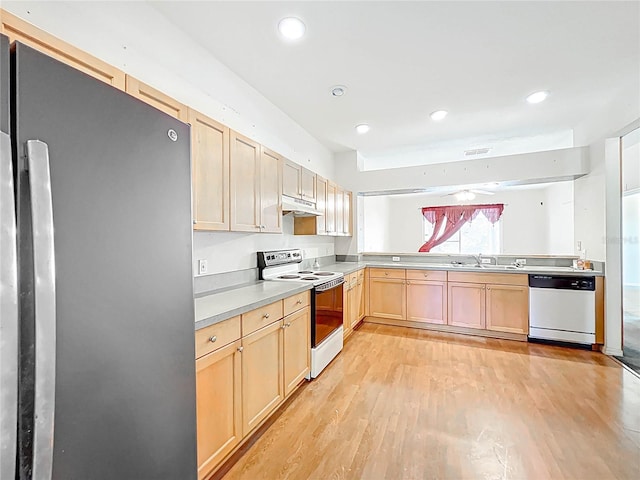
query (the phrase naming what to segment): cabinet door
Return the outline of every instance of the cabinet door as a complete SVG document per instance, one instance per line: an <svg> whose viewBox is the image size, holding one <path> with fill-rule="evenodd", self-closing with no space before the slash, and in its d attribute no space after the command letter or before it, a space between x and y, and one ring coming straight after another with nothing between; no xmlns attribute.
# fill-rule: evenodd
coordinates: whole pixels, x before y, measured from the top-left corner
<svg viewBox="0 0 640 480"><path fill-rule="evenodd" d="M196 360L197 439L198 478L202 479L217 466L224 457L242 440L241 366L240 340Z"/></svg>
<svg viewBox="0 0 640 480"><path fill-rule="evenodd" d="M281 211L282 203L282 158L274 152L262 147L260 192L261 204L261 232L282 233L282 215Z"/></svg>
<svg viewBox="0 0 640 480"><path fill-rule="evenodd" d="M370 289L369 293L370 303L369 307L371 316L404 320L406 317L406 287L405 280L397 279L375 278L371 278L369 287Z"/></svg>
<svg viewBox="0 0 640 480"><path fill-rule="evenodd" d="M336 195L336 186L327 181L326 211L325 215L326 221L326 233L330 235L335 235L336 231L335 203Z"/></svg>
<svg viewBox="0 0 640 480"><path fill-rule="evenodd" d="M327 231L326 226L327 193L327 180L323 178L316 174L316 208L325 214L316 217L316 235L325 235Z"/></svg>
<svg viewBox="0 0 640 480"><path fill-rule="evenodd" d="M358 275L357 286L358 290L357 295L359 308L358 306L358 321L362 320L365 316L365 294L364 290L365 284L365 276L364 269L358 271Z"/></svg>
<svg viewBox="0 0 640 480"><path fill-rule="evenodd" d="M111 65L63 41L2 9L0 17L0 32L7 36L10 42L18 41L35 49L93 77L123 91L125 90L125 73Z"/></svg>
<svg viewBox="0 0 640 480"><path fill-rule="evenodd" d="M473 283L462 283L448 282L448 325L480 329L485 329L485 285Z"/></svg>
<svg viewBox="0 0 640 480"><path fill-rule="evenodd" d="M282 320L279 320L243 338L242 343L243 348L242 355L242 413L243 435L245 436L273 411L284 399L283 362L283 335Z"/></svg>
<svg viewBox="0 0 640 480"><path fill-rule="evenodd" d="M346 280L343 286L343 335L345 339L351 332L351 326L350 299L351 301L350 294L351 288L348 282Z"/></svg>
<svg viewBox="0 0 640 480"><path fill-rule="evenodd" d="M352 236L352 192L348 191L344 191L343 194L343 233L348 236Z"/></svg>
<svg viewBox="0 0 640 480"><path fill-rule="evenodd" d="M282 193L285 195L296 198L301 198L301 175L302 167L286 159L283 163L283 170Z"/></svg>
<svg viewBox="0 0 640 480"><path fill-rule="evenodd" d="M288 396L306 376L310 371L311 338L310 325L310 308L306 307L284 318L284 395Z"/></svg>
<svg viewBox="0 0 640 480"><path fill-rule="evenodd" d="M171 97L156 89L126 74L126 92L144 102L167 114L184 122L188 122L188 108Z"/></svg>
<svg viewBox="0 0 640 480"><path fill-rule="evenodd" d="M529 298L528 287L524 286L504 285L498 285L488 284L486 287L486 328L489 330L513 333L524 334L528 334L528 304Z"/></svg>
<svg viewBox="0 0 640 480"><path fill-rule="evenodd" d="M253 141L233 131L230 131L230 229L234 231L242 231L255 232L259 231L260 219L260 145Z"/></svg>
<svg viewBox="0 0 640 480"><path fill-rule="evenodd" d="M190 108L189 113L189 121L191 125L192 145L193 205L194 230L229 230L230 226L229 213L229 129L223 125Z"/></svg>
<svg viewBox="0 0 640 480"><path fill-rule="evenodd" d="M439 324L447 324L447 287L446 282L436 281L423 281L409 280L407 283L407 320Z"/></svg>
<svg viewBox="0 0 640 480"><path fill-rule="evenodd" d="M312 202L316 203L316 174L308 169L302 168L301 171L301 193L302 199Z"/></svg>
<svg viewBox="0 0 640 480"><path fill-rule="evenodd" d="M358 289L357 278L352 282L349 294L349 310L350 322L352 330L356 327L359 321L359 317L358 317L360 306L360 300L358 296Z"/></svg>
<svg viewBox="0 0 640 480"><path fill-rule="evenodd" d="M344 235L344 192L342 188L336 186L335 201L335 231L336 235Z"/></svg>

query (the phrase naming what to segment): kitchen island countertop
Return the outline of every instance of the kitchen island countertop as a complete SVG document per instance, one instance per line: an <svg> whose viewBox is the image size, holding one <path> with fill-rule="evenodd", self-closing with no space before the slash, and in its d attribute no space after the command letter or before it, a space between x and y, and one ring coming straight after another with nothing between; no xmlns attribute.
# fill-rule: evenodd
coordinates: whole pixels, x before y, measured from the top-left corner
<svg viewBox="0 0 640 480"><path fill-rule="evenodd" d="M209 294L200 294L195 299L195 329L197 330L222 321L268 304L313 288L310 283L294 282L260 281L255 283Z"/></svg>

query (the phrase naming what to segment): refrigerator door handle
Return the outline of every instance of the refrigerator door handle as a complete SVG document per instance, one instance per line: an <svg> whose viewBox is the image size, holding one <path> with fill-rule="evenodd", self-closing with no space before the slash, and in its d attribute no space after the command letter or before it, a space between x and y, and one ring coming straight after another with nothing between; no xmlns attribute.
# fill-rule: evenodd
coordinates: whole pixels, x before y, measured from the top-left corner
<svg viewBox="0 0 640 480"><path fill-rule="evenodd" d="M0 386L0 455L0 478L14 479L16 464L18 368L18 299L16 225L11 143L8 133L0 132Z"/></svg>
<svg viewBox="0 0 640 480"><path fill-rule="evenodd" d="M31 204L33 247L35 315L35 382L33 456L33 478L52 478L54 425L56 338L56 305L54 239L52 197L50 176L49 153L47 144L38 140L27 140L27 163Z"/></svg>

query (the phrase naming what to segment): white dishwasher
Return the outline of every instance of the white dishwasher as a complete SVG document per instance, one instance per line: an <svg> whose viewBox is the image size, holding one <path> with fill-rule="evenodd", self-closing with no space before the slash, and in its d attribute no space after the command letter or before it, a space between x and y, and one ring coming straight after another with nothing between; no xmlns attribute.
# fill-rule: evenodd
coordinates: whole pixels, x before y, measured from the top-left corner
<svg viewBox="0 0 640 480"><path fill-rule="evenodd" d="M558 275L529 275L529 337L533 339L541 339L590 345L595 343L595 277L564 276Z"/></svg>

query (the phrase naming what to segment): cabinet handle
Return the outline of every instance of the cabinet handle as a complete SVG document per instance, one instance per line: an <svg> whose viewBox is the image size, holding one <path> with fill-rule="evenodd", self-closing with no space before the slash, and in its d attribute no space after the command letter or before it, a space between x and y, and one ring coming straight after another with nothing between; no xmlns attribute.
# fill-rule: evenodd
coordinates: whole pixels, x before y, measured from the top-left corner
<svg viewBox="0 0 640 480"><path fill-rule="evenodd" d="M286 326L284 323L283 326L282 324L280 328L284 330L286 327Z"/></svg>
<svg viewBox="0 0 640 480"><path fill-rule="evenodd" d="M270 314L268 313L266 313L262 316L266 319L268 319L270 316Z"/></svg>
<svg viewBox="0 0 640 480"><path fill-rule="evenodd" d="M486 288L487 290L491 290L491 288L489 287Z"/></svg>
<svg viewBox="0 0 640 480"><path fill-rule="evenodd" d="M424 277L428 277L429 274L428 273L424 273Z"/></svg>
<svg viewBox="0 0 640 480"><path fill-rule="evenodd" d="M410 281L407 281L406 284L409 285L411 284Z"/></svg>
<svg viewBox="0 0 640 480"><path fill-rule="evenodd" d="M290 321L289 323L286 323L285 325L286 327L290 327L291 325Z"/></svg>
<svg viewBox="0 0 640 480"><path fill-rule="evenodd" d="M387 272L384 273L386 277L387 276L390 274Z"/></svg>
<svg viewBox="0 0 640 480"><path fill-rule="evenodd" d="M217 341L217 337L215 336L211 336L209 339L209 340L211 343L215 343Z"/></svg>
<svg viewBox="0 0 640 480"><path fill-rule="evenodd" d="M296 303L297 304L299 305L302 304L302 300L297 300Z"/></svg>
<svg viewBox="0 0 640 480"><path fill-rule="evenodd" d="M244 349L245 348L241 346L239 347L238 347L237 351L240 353L242 353Z"/></svg>

